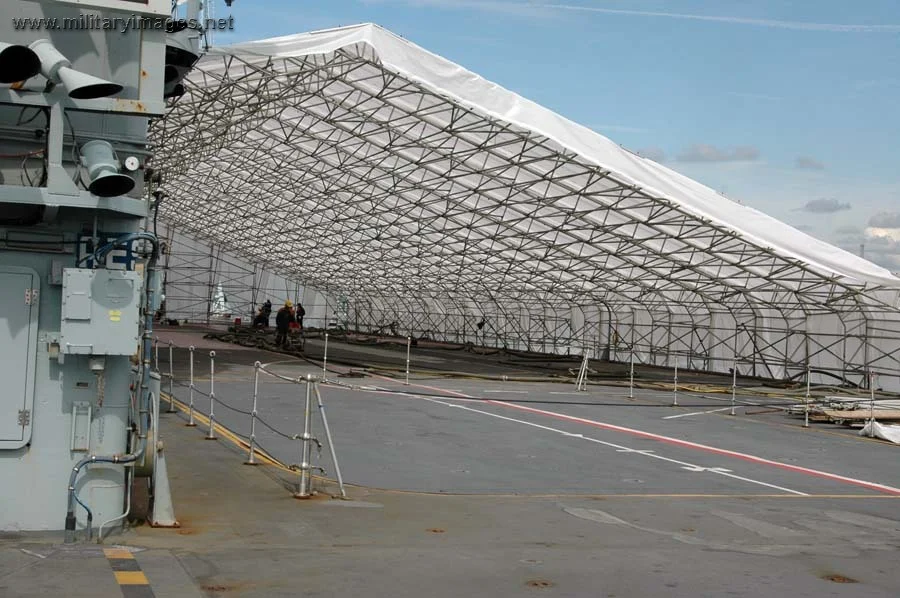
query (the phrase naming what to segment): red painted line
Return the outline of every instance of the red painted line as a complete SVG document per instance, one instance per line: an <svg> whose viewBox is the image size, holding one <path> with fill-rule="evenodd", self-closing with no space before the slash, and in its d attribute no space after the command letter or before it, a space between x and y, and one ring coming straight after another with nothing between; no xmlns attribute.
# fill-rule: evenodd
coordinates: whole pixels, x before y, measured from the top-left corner
<svg viewBox="0 0 900 598"><path fill-rule="evenodd" d="M894 495L900 495L900 488L893 487L839 475L800 466L788 464L735 451L710 446L616 425L578 417L495 400L486 400L485 402L505 407L537 414L562 420L584 424L599 428L626 433L635 436L652 439L670 444L736 458L755 463L776 467L787 470L850 484Z"/></svg>
<svg viewBox="0 0 900 598"><path fill-rule="evenodd" d="M889 486L795 465L788 464L747 454L692 442L616 425L510 403L502 401L487 399L483 402L518 410L542 415L562 420L590 425L597 428L626 433L635 436L652 439L674 445L731 457L759 464L780 468L786 470L849 484L893 495L900 496L900 488ZM409 386L418 386L467 398L477 398L457 391L424 385L415 384ZM391 378L381 377L387 381Z"/></svg>

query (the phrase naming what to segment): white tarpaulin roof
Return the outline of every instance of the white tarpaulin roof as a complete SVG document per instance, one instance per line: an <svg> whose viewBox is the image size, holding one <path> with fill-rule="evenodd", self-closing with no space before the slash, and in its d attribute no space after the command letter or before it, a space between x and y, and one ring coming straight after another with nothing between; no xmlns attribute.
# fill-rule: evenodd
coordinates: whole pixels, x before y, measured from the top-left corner
<svg viewBox="0 0 900 598"><path fill-rule="evenodd" d="M900 281L885 269L814 238L650 160L376 26L362 25L212 49L190 75L186 93L151 131L160 147L154 165L164 173L168 195L160 215L183 229L323 288L358 296L368 293L499 297L514 301L541 300L586 304L594 302L655 304L763 306L810 311L850 300L896 308L896 293L879 294L883 288L900 288Z"/></svg>

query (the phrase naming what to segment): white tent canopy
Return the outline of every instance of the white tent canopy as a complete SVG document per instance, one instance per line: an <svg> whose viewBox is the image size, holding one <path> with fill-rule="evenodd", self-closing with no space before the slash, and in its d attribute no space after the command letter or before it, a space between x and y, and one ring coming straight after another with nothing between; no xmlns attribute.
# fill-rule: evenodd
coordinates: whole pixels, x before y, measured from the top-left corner
<svg viewBox="0 0 900 598"><path fill-rule="evenodd" d="M185 231L317 287L369 305L369 316L386 311L421 322L420 330L455 326L452 315L486 312L486 301L512 336L527 336L536 311L571 309L570 322L606 322L591 334L615 356L626 346L657 363L704 356L703 367L722 369L732 361L767 366L767 375L780 376L820 355L830 355L822 367L846 374L877 366L889 372L900 369L891 353L900 338L898 300L900 281L885 269L814 238L654 162L376 26L360 25L210 50L190 76L186 93L152 130L160 147L154 165L164 173L168 195L160 216ZM808 339L814 328L831 330L835 336L862 330L861 346L810 350ZM890 322L876 335L870 321Z"/></svg>

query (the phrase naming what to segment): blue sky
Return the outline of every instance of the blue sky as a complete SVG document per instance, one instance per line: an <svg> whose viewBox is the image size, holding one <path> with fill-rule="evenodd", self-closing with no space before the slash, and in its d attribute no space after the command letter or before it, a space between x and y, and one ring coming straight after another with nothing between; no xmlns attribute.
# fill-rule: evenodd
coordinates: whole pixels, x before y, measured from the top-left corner
<svg viewBox="0 0 900 598"><path fill-rule="evenodd" d="M235 15L236 31L217 35L216 43L223 44L372 21L501 85L706 184L732 198L770 214L813 235L858 253L860 242L866 242L866 257L900 272L900 2L893 0L838 1L834 0L496 0L236 0L229 10L222 0L215 0L215 17Z"/></svg>

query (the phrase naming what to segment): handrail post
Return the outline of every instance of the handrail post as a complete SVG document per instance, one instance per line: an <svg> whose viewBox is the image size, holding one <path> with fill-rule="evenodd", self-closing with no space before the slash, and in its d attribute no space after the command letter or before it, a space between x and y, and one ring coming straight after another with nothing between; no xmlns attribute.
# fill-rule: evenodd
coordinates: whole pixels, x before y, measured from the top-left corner
<svg viewBox="0 0 900 598"><path fill-rule="evenodd" d="M632 346L630 356L629 386L629 394L628 398L633 399L634 378L634 350Z"/></svg>
<svg viewBox="0 0 900 598"><path fill-rule="evenodd" d="M809 403L811 398L810 389L810 366L808 362L806 365L806 393L804 403L804 428L809 428Z"/></svg>
<svg viewBox="0 0 900 598"><path fill-rule="evenodd" d="M405 385L409 385L410 360L411 341L411 337L409 335L407 338L407 344L406 367L406 374Z"/></svg>
<svg viewBox="0 0 900 598"><path fill-rule="evenodd" d="M733 366L732 370L733 374L733 381L731 389L731 406L730 415L732 416L736 415L735 410L735 403L736 399L735 396L736 390L736 386L737 366L736 361L733 361Z"/></svg>
<svg viewBox="0 0 900 598"><path fill-rule="evenodd" d="M259 373L262 362L256 361L254 365L254 381L253 402L251 414L251 422L249 440L249 452L248 459L245 463L245 465L256 465L258 464L255 459L255 431L257 414L258 392Z"/></svg>
<svg viewBox="0 0 900 598"><path fill-rule="evenodd" d="M327 332L325 332L324 343L323 366L323 380L327 379L327 360L328 340L329 336Z"/></svg>
<svg viewBox="0 0 900 598"><path fill-rule="evenodd" d="M678 406L678 365L676 360L674 371L673 401L673 406Z"/></svg>
<svg viewBox="0 0 900 598"><path fill-rule="evenodd" d="M875 419L874 410L875 398L874 394L875 378L875 372L870 369L869 375L870 397L870 409L869 432L869 438L875 438Z"/></svg>
<svg viewBox="0 0 900 598"><path fill-rule="evenodd" d="M176 413L174 391L173 357L173 350L174 344L172 340L168 341L169 349L168 353L169 363L169 370L168 374L169 382L169 406L166 413Z"/></svg>
<svg viewBox="0 0 900 598"><path fill-rule="evenodd" d="M308 373L305 400L304 425L304 433L298 438L302 441L300 472L300 481L299 492L294 495L295 498L310 498L309 486L310 468L310 449L311 433L310 429L311 419L311 403L312 381L312 375Z"/></svg>
<svg viewBox="0 0 900 598"><path fill-rule="evenodd" d="M209 428L208 435L204 438L211 441L216 439L214 432L215 423L214 410L215 397L214 390L215 366L215 351L210 351L210 395Z"/></svg>
<svg viewBox="0 0 900 598"><path fill-rule="evenodd" d="M154 339L154 361L155 363L154 370L159 373L159 338L157 335Z"/></svg>
<svg viewBox="0 0 900 598"><path fill-rule="evenodd" d="M194 358L195 347L192 344L189 348L190 362L190 366L189 374L190 372L189 391L189 421L185 426L192 427L196 426L194 419Z"/></svg>

